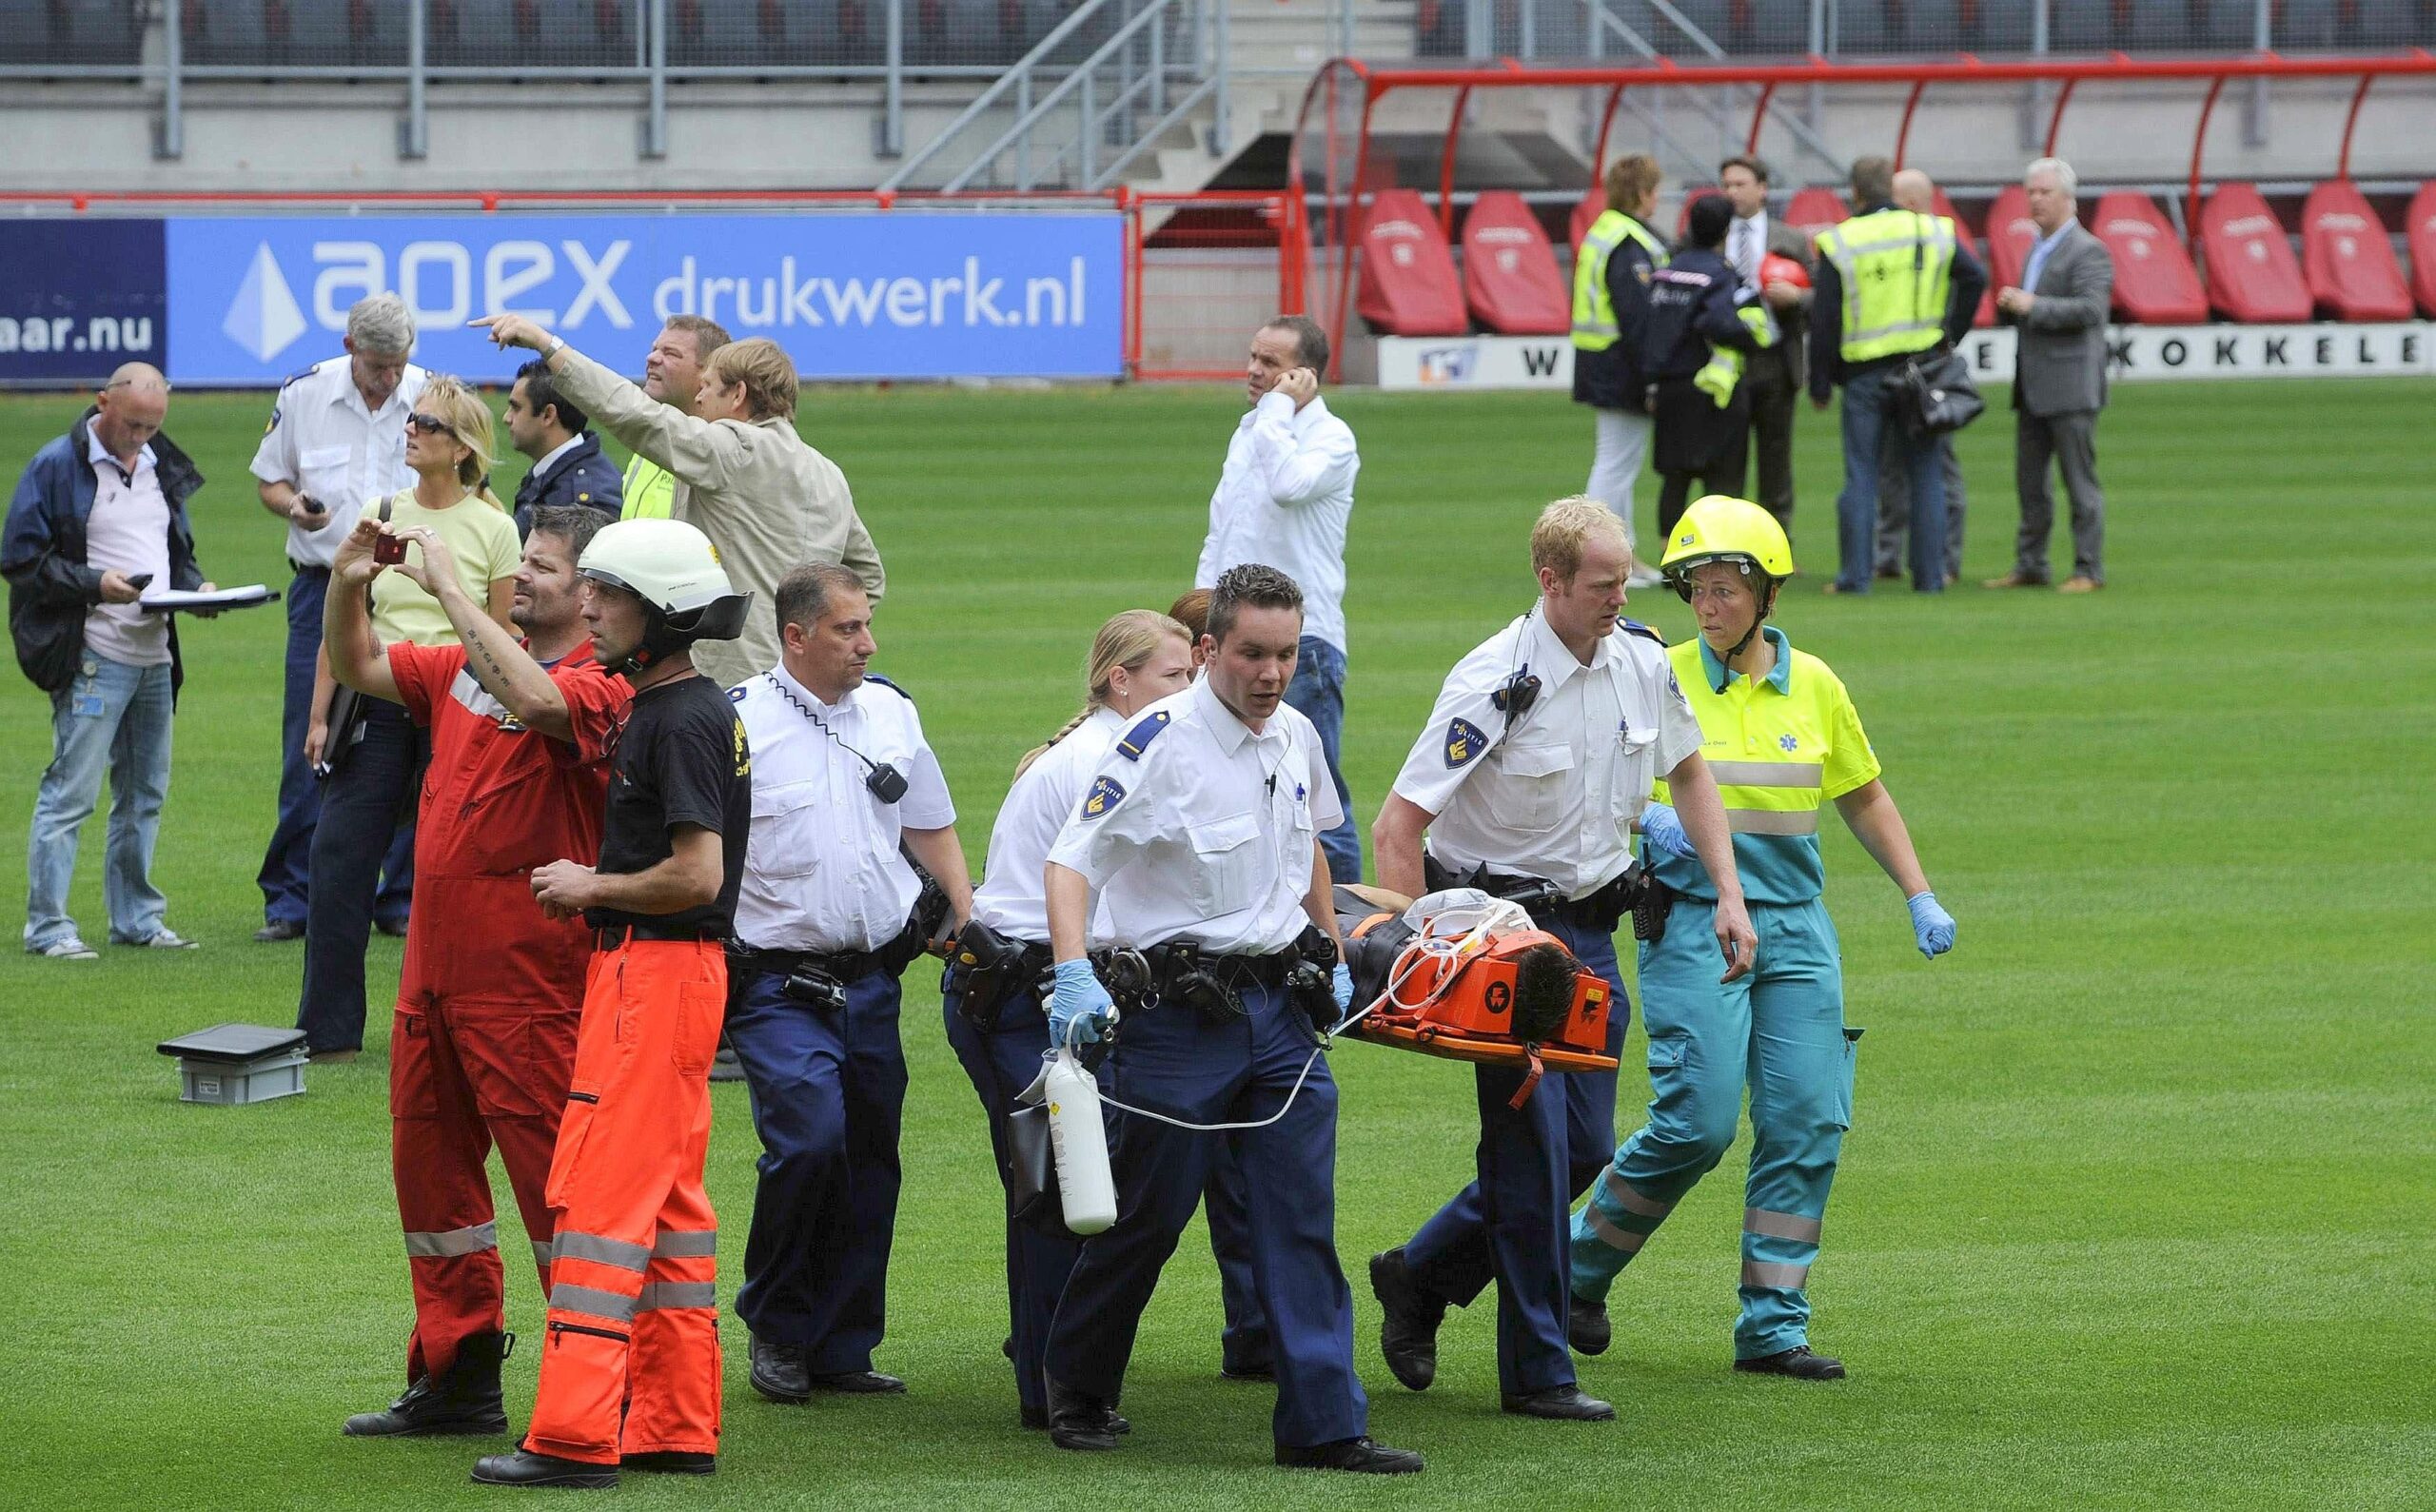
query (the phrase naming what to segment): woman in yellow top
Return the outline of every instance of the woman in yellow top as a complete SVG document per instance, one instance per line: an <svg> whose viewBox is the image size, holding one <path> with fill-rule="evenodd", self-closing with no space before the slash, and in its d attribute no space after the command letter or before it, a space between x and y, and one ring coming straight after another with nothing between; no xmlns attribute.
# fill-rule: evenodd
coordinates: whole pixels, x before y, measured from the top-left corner
<svg viewBox="0 0 2436 1512"><path fill-rule="evenodd" d="M1640 944L1640 972L1653 1092L1647 1124L1624 1143L1572 1226L1570 1334L1577 1350L1601 1353L1609 1340L1603 1303L1613 1281L1671 1210L1731 1146L1747 1090L1754 1138L1745 1198L1735 1369L1814 1381L1842 1378L1842 1362L1809 1350L1807 1284L1853 1099L1854 1045L1862 1031L1845 1026L1839 943L1822 901L1819 812L1830 803L1905 897L1920 952L1933 959L1953 947L1956 925L1933 893L1850 697L1836 673L1765 622L1794 564L1782 526L1755 503L1714 494L1696 501L1671 530L1660 569L1699 618L1699 636L1670 650L1674 672L1695 713L1734 838L1736 864L1760 945L1750 975L1719 986L1724 967L1709 924L1717 894L1660 791L1640 820L1651 878L1674 896L1660 938Z"/></svg>
<svg viewBox="0 0 2436 1512"><path fill-rule="evenodd" d="M316 1060L349 1059L361 1049L365 1014L363 954L372 923L376 884L394 835L409 838L427 744L401 706L379 699L360 700L355 717L333 729L330 713L336 687L324 658L319 669L305 757L328 776L311 843L305 963L298 1019ZM439 375L427 382L406 424L404 459L418 480L413 487L364 507L401 529L418 525L436 531L451 551L466 588L503 627L509 625L521 548L512 519L485 485L493 445L493 418L481 397L456 379ZM401 571L380 574L370 595L374 634L383 643L454 644L459 639L438 600ZM403 933L403 919L383 921L389 933ZM392 867L393 885L410 870Z"/></svg>

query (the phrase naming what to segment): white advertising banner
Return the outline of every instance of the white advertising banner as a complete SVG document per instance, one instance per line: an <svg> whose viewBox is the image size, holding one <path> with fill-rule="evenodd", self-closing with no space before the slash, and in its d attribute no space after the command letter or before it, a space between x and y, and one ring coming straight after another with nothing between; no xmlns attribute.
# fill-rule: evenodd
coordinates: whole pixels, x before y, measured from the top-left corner
<svg viewBox="0 0 2436 1512"><path fill-rule="evenodd" d="M2111 379L2117 382L2210 378L2422 375L2436 371L2436 323L2413 322L2384 324L2114 326L2108 331ZM1570 389L1573 351L1566 338L1483 336L1455 338L1380 338L1377 379L1381 388L1394 390ZM1974 374L1989 383L2012 380L2016 332L2002 327L1971 332L1961 348Z"/></svg>

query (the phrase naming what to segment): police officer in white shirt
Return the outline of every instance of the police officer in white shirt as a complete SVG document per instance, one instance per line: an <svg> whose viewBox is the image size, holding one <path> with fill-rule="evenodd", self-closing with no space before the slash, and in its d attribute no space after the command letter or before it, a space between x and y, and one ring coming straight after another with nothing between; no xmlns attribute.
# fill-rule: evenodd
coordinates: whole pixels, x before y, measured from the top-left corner
<svg viewBox="0 0 2436 1512"><path fill-rule="evenodd" d="M286 554L294 575L285 599L288 617L278 818L257 879L265 899L265 925L255 937L264 943L299 938L305 928L311 839L319 815L321 793L304 753L331 561L367 500L391 496L416 481L404 460L404 425L428 375L407 360L417 333L411 314L398 295L383 293L359 301L349 311L344 359L326 359L285 382L251 464L264 508L287 523ZM393 839L375 915L388 933L402 933L411 885L411 817Z"/></svg>
<svg viewBox="0 0 2436 1512"><path fill-rule="evenodd" d="M1190 1125L1248 1125L1226 1131L1247 1178L1255 1275L1276 1347L1275 1462L1284 1465L1380 1473L1419 1471L1421 1456L1378 1445L1365 1436L1367 1403L1353 1367L1350 1294L1335 1253L1333 1186L1337 1096L1314 1031L1336 1021L1352 997L1316 834L1342 816L1310 721L1282 703L1303 631L1301 590L1276 568L1248 563L1221 574L1212 597L1204 678L1145 712L1107 756L1051 852L1044 877L1055 975L1049 1031L1059 1046L1097 1042L1111 1026L1111 997L1086 953L1094 889L1103 893L1115 946L1145 957L1156 1005L1129 1017L1104 1076L1114 1099ZM1113 1227L1086 1240L1057 1306L1044 1362L1051 1440L1065 1449L1114 1449L1110 1423L1144 1306L1201 1196L1211 1134L1125 1113L1113 1150L1119 1216Z"/></svg>
<svg viewBox="0 0 2436 1512"><path fill-rule="evenodd" d="M1409 894L1466 884L1524 902L1537 926L1553 933L1613 990L1607 1053L1620 1051L1629 1013L1611 936L1639 882L1631 834L1659 776L1674 784L1678 812L1719 893L1716 926L1731 979L1749 971L1756 947L1716 786L1700 755L1702 733L1672 674L1662 638L1620 617L1633 558L1621 520L1597 501L1580 496L1548 505L1532 530L1531 554L1542 595L1533 609L1471 652L1450 674L1373 830L1382 887ZM1568 1347L1568 1207L1613 1154L1617 1073L1574 1072L1546 1079L1516 1109L1521 1071L1478 1067L1478 1177L1403 1246L1371 1259L1372 1286L1385 1310L1381 1345L1390 1369L1408 1389L1426 1389L1436 1374L1436 1332L1448 1303L1465 1306L1492 1278L1499 1284L1499 1377L1503 1410L1544 1419L1608 1420L1614 1408L1581 1392Z"/></svg>
<svg viewBox="0 0 2436 1512"><path fill-rule="evenodd" d="M1110 619L1097 634L1089 658L1085 707L1046 744L1026 755L991 832L987 876L973 893L972 918L961 932L943 981L946 1034L981 1099L1002 1176L1009 1169L1004 1122L1039 1072L1049 1039L1043 998L1051 969L1044 868L1051 848L1108 753L1137 713L1189 684L1193 669L1186 627L1154 610L1130 610ZM1080 1243L1071 1232L1015 1221L1010 1216L1006 1258L1012 1349L1022 1424L1034 1430L1049 1425L1040 1365L1051 1317ZM1107 943L1104 909L1091 929L1094 945Z"/></svg>
<svg viewBox="0 0 2436 1512"><path fill-rule="evenodd" d="M1328 340L1315 320L1281 315L1253 334L1246 382L1252 408L1240 420L1210 503L1209 524L1196 571L1195 587L1211 588L1226 569L1248 562L1273 564L1293 579L1305 594L1305 619L1295 672L1285 700L1310 719L1319 734L1343 818L1319 836L1334 881L1362 880L1361 847L1342 770L1341 747L1347 645L1344 599L1346 580L1346 543L1360 461L1353 433L1318 393L1329 358Z"/></svg>
<svg viewBox="0 0 2436 1512"><path fill-rule="evenodd" d="M732 689L752 756L753 815L730 953L728 1033L748 1080L756 1127L764 1149L737 1310L751 1330L751 1385L770 1400L800 1404L815 1392L900 1393L903 1381L872 1370L872 1354L883 1335L886 1274L900 1186L898 1144L907 1076L899 1032L900 975L915 955L970 914L972 894L951 797L910 696L865 671L874 650L869 599L856 575L832 563L797 566L776 588L781 664ZM945 893L946 917L917 917L924 884L914 863Z"/></svg>

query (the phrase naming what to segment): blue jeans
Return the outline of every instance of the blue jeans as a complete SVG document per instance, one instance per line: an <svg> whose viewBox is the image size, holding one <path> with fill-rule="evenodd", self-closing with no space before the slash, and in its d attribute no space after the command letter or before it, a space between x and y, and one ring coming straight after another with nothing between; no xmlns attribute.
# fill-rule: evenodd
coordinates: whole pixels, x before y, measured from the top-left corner
<svg viewBox="0 0 2436 1512"><path fill-rule="evenodd" d="M382 854L402 828L411 837L428 741L399 704L369 699L363 735L324 787L323 811L312 839L304 968L296 1027L307 1031L309 1048L316 1052L361 1049L365 1020L365 952L371 931Z"/></svg>
<svg viewBox="0 0 2436 1512"><path fill-rule="evenodd" d="M67 908L82 824L96 809L106 767L112 795L107 833L105 893L112 940L140 943L162 931L166 901L149 875L169 779L172 741L172 667L167 663L140 668L87 652L72 683L52 693L54 753L39 785L32 815L28 859L29 892L25 945L37 952L79 934Z"/></svg>
<svg viewBox="0 0 2436 1512"><path fill-rule="evenodd" d="M278 817L256 881L264 895L265 923L305 924L307 917L311 846L322 805L322 786L304 756L329 573L324 567L300 567L291 580L285 602L287 614ZM383 862L383 878L374 903L375 916L392 922L406 918L411 890L412 828L408 824L395 833Z"/></svg>
<svg viewBox="0 0 2436 1512"><path fill-rule="evenodd" d="M1326 857L1332 881L1358 884L1362 879L1361 845L1353 819L1349 789L1342 773L1341 737L1344 716L1344 687L1346 666L1345 652L1322 639L1306 636L1300 639L1295 674L1285 692L1285 701L1310 719L1317 729L1344 817L1338 825L1319 835L1319 845Z"/></svg>
<svg viewBox="0 0 2436 1512"><path fill-rule="evenodd" d="M1947 527L1945 489L1941 452L1949 442L1944 435L1913 436L1892 410L1897 396L1892 383L1893 365L1855 373L1845 381L1841 418L1846 480L1838 500L1839 570L1835 583L1840 593L1868 593L1872 581L1878 501L1880 446L1887 446L1906 464L1910 482L1910 557L1914 586L1918 592L1941 592L1944 586Z"/></svg>

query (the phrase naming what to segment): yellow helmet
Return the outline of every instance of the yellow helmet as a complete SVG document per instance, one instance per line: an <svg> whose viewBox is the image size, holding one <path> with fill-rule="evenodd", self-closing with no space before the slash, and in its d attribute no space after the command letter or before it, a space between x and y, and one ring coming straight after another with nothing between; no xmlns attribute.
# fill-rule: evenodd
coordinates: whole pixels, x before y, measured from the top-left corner
<svg viewBox="0 0 2436 1512"><path fill-rule="evenodd" d="M1710 562L1740 563L1746 575L1755 572L1776 580L1789 578L1795 570L1788 539L1778 521L1757 503L1715 493L1693 502L1671 531L1660 568L1680 594L1686 591L1690 569Z"/></svg>

